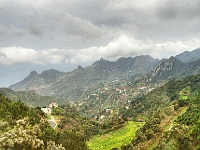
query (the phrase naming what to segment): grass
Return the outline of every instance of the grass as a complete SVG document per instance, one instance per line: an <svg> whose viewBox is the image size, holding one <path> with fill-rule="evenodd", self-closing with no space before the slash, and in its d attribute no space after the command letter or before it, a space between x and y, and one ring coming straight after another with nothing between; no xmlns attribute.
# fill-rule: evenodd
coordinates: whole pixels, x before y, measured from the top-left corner
<svg viewBox="0 0 200 150"><path fill-rule="evenodd" d="M148 117L144 115L138 115L138 120L142 120L143 121L148 120Z"/></svg>
<svg viewBox="0 0 200 150"><path fill-rule="evenodd" d="M116 131L108 133L109 134L99 135L94 137L87 143L90 149L93 150L111 150L113 148L120 148L122 146L127 144L131 142L135 136L136 132L140 127L144 125L144 123L142 122L136 122L130 121L122 128Z"/></svg>
<svg viewBox="0 0 200 150"><path fill-rule="evenodd" d="M188 86L187 87L183 89L179 92L180 98L178 98L184 100L188 99L188 98L190 94L191 88L192 87Z"/></svg>

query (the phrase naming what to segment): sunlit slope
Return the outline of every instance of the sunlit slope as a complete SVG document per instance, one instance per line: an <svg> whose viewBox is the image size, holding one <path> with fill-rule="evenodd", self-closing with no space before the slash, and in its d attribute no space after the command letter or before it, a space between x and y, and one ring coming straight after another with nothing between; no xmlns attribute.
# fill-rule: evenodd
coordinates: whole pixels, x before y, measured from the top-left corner
<svg viewBox="0 0 200 150"><path fill-rule="evenodd" d="M128 121L127 125L120 129L116 131L108 133L109 134L100 135L93 137L88 143L89 148L93 150L109 150L113 148L118 148L131 142L133 139L137 130L145 123L141 122L131 122L133 121L129 122Z"/></svg>

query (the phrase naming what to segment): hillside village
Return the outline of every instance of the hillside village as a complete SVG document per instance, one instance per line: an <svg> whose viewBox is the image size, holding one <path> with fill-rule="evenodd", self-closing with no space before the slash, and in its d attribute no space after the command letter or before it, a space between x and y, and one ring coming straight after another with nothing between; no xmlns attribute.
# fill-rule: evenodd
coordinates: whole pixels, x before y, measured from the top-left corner
<svg viewBox="0 0 200 150"><path fill-rule="evenodd" d="M40 108L42 109L41 110L45 113L50 115L52 112L52 110L58 107L58 104L55 102L50 103L47 107Z"/></svg>
<svg viewBox="0 0 200 150"><path fill-rule="evenodd" d="M142 83L138 84L131 82L126 83L121 83L117 80L115 80L111 82L107 82L99 83L99 84L98 88L94 91L87 95L87 97L81 100L75 101L70 101L71 106L74 106L78 111L84 115L88 116L88 115L95 120L101 121L105 121L109 118L119 113L119 107L124 107L125 109L129 109L129 106L132 100L136 99L136 98L146 94L156 88L164 84L164 82L149 84Z"/></svg>

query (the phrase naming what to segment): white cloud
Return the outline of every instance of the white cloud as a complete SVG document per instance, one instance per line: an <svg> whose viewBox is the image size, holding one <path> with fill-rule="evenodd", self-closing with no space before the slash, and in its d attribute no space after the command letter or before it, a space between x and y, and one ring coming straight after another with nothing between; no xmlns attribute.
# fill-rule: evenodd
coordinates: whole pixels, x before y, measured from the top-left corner
<svg viewBox="0 0 200 150"><path fill-rule="evenodd" d="M127 57L131 56L134 57L140 55L145 55L149 54L155 58L167 58L173 55L174 56L186 50L193 50L200 47L200 39L196 38L184 41L178 41L174 42L168 41L164 43L155 43L152 41L142 41L130 36L125 35L121 35L110 42L105 46L94 47L90 47L82 49L51 49L41 50L27 49L19 47L14 47L0 48L0 64L8 64L12 65L13 64L23 63L38 64L59 64L68 62L77 64L86 63L90 62L91 63L98 60L102 57L109 60L115 60L121 57Z"/></svg>
<svg viewBox="0 0 200 150"><path fill-rule="evenodd" d="M167 58L171 56L174 56L184 51L189 50L193 50L200 47L200 39L196 38L190 39L192 40L182 41L172 42L168 41L164 43L155 43L152 41L141 41L136 39L132 37L129 37L125 35L122 35L106 45L107 46L93 47L78 50L74 56L70 59L71 62L76 63L82 62L86 62L90 61L91 62L99 59L102 57L111 60L115 60L120 57L127 57L132 56L134 57L138 55L144 55L148 54L155 58Z"/></svg>
<svg viewBox="0 0 200 150"><path fill-rule="evenodd" d="M151 51L151 55L157 58L160 58L173 56L177 55L184 51L190 51L200 47L200 39L198 38L195 38L191 39L185 41L181 41L179 40L175 42L166 41L168 42L162 43L154 44L154 50Z"/></svg>
<svg viewBox="0 0 200 150"><path fill-rule="evenodd" d="M38 63L39 53L36 51L32 49L26 49L18 47L9 47L5 48L2 48L1 47L0 52L4 57L4 61L1 61L1 63L6 64L24 63Z"/></svg>
<svg viewBox="0 0 200 150"><path fill-rule="evenodd" d="M0 48L0 59L1 57L0 63L2 64L11 65L28 63L29 64L57 64L61 63L64 59L63 54L59 53L62 50L53 50L53 49L37 51L38 50L24 48L18 47L7 47L5 48Z"/></svg>

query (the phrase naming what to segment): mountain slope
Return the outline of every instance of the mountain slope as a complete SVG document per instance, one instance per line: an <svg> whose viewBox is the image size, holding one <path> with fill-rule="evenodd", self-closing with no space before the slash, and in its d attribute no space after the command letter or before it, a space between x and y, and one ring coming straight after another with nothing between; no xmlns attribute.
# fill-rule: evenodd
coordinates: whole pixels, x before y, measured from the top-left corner
<svg viewBox="0 0 200 150"><path fill-rule="evenodd" d="M6 98L10 99L14 102L20 101L24 103L26 105L30 107L42 107L47 106L51 103L54 102L58 102L56 103L61 104L63 103L54 98L49 96L41 96L32 91L14 91L10 89L4 88L0 88L0 94L4 95Z"/></svg>
<svg viewBox="0 0 200 150"><path fill-rule="evenodd" d="M190 51L192 52L186 51L176 56L175 57L181 61L185 63L192 62L197 60L200 59L200 49L195 49L197 50Z"/></svg>
<svg viewBox="0 0 200 150"><path fill-rule="evenodd" d="M30 90L34 91L34 89L41 88L46 88L48 87L55 82L59 81L65 74L62 72L56 70L50 69L52 70L48 70L44 71L40 74L39 74L35 71L30 72L29 77L28 75L25 79L20 82L16 84L10 86L9 88L14 89L12 90L25 91L30 91Z"/></svg>
<svg viewBox="0 0 200 150"><path fill-rule="evenodd" d="M152 71L145 76L144 78L144 82L154 82L162 80L169 80L170 78L179 77L180 75L185 69L187 67L186 64L180 61L174 57L170 57L169 59L165 60Z"/></svg>
<svg viewBox="0 0 200 150"><path fill-rule="evenodd" d="M140 81L147 83L155 82L159 82L164 80L165 81L175 78L182 78L190 75L194 75L199 73L200 71L200 58L199 60L188 63L184 63L179 60L178 59L174 57L170 57L169 59L165 60L152 71L150 72L145 76Z"/></svg>
<svg viewBox="0 0 200 150"><path fill-rule="evenodd" d="M56 129L54 129L47 124L46 115L40 108L30 108L26 106L20 101L14 102L6 98L0 94L0 149L3 150L23 150L21 149L28 150L26 149L35 150L63 150L67 149L80 150L88 150L86 143L86 138L90 136L92 130L97 131L93 128L96 126L90 123L87 119L83 118L71 107L68 105L62 107L64 108L59 108L59 110L62 110L62 115L58 109L58 108L53 110L57 117L61 119Z"/></svg>
<svg viewBox="0 0 200 150"><path fill-rule="evenodd" d="M181 80L171 80L161 87L155 89L146 95L137 99L132 101L128 110L121 112L123 117L133 118L136 120L140 119L139 116L146 116L150 119L147 119L145 124L142 128L138 130L136 134L136 138L129 144L121 148L125 150L140 149L146 149L150 150L152 149L161 150L175 149L179 150L186 149L198 149L200 146L199 140L200 110L200 102L199 104L200 96L200 90L199 92L200 84L200 74L196 75L187 77Z"/></svg>

